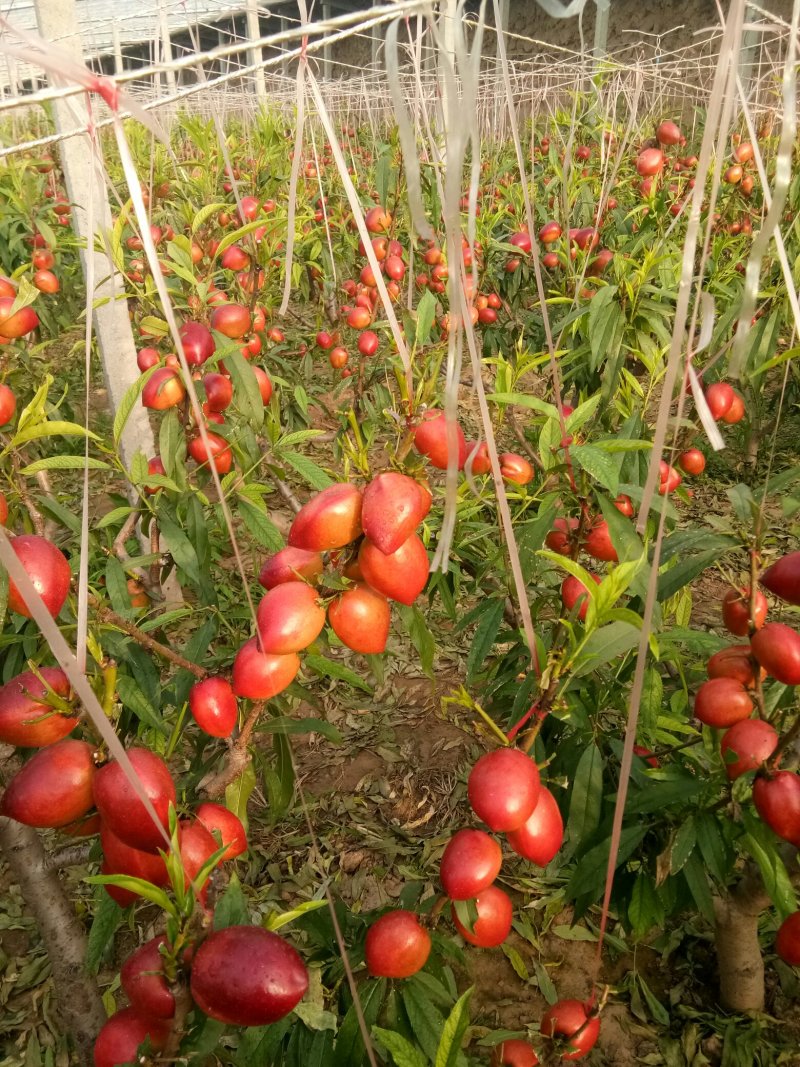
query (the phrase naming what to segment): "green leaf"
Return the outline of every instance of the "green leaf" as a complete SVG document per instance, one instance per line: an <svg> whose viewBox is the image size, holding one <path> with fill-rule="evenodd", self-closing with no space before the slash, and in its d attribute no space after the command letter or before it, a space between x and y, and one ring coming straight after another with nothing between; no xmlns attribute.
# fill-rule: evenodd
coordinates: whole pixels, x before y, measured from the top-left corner
<svg viewBox="0 0 800 1067"><path fill-rule="evenodd" d="M733 860L732 850L728 846L723 836L717 816L703 810L695 816L697 842L704 862L713 876L720 884L725 885L729 877Z"/></svg>
<svg viewBox="0 0 800 1067"><path fill-rule="evenodd" d="M92 457L60 455L55 455L37 460L23 467L19 473L23 475L32 475L44 470L82 470L87 467L96 470L111 470L110 464Z"/></svg>
<svg viewBox="0 0 800 1067"><path fill-rule="evenodd" d="M570 802L567 826L571 849L573 850L589 839L599 826L602 806L604 761L597 745L590 743L583 753L576 768Z"/></svg>
<svg viewBox="0 0 800 1067"><path fill-rule="evenodd" d="M211 217L224 210L229 210L231 205L224 203L212 203L200 207L194 214L191 227L191 231L192 235L196 234Z"/></svg>
<svg viewBox="0 0 800 1067"><path fill-rule="evenodd" d="M436 298L430 290L426 289L420 299L416 311L415 342L416 348L428 343L430 336L430 332L435 320L437 303Z"/></svg>
<svg viewBox="0 0 800 1067"><path fill-rule="evenodd" d="M601 360L608 358L612 359L616 356L619 342L616 338L623 316L622 307L614 301L618 294L616 287L608 286L597 291L590 302L587 330L591 353L591 369L595 370L600 364Z"/></svg>
<svg viewBox="0 0 800 1067"><path fill-rule="evenodd" d="M552 528L557 512L556 503L550 498L541 502L536 518L524 523L516 529L516 533L523 576L526 583L532 578L535 567L536 558L535 553L542 548L545 538Z"/></svg>
<svg viewBox="0 0 800 1067"><path fill-rule="evenodd" d="M573 668L573 673L577 676L585 675L625 654L638 645L640 638L640 630L629 622L623 621L614 621L600 628L590 635L584 644Z"/></svg>
<svg viewBox="0 0 800 1067"><path fill-rule="evenodd" d="M304 665L323 677L327 677L346 682L368 693L372 693L372 687L354 671L342 664L321 655L308 653L304 657Z"/></svg>
<svg viewBox="0 0 800 1067"><path fill-rule="evenodd" d="M110 556L106 562L105 574L106 590L110 598L113 609L124 618L130 618L132 614L130 595L128 591L126 574L122 565L115 556Z"/></svg>
<svg viewBox="0 0 800 1067"><path fill-rule="evenodd" d="M174 905L164 890L142 879L131 876L114 874L116 875L99 875L86 877L85 881L90 884L97 885L114 885L145 898L170 914L175 914Z"/></svg>
<svg viewBox="0 0 800 1067"><path fill-rule="evenodd" d="M281 460L286 462L314 489L321 490L335 484L326 472L313 461L301 453L289 451L280 453Z"/></svg>
<svg viewBox="0 0 800 1067"><path fill-rule="evenodd" d="M645 671L639 713L639 729L642 742L648 746L652 746L655 742L658 720L663 708L663 682L657 669L650 665Z"/></svg>
<svg viewBox="0 0 800 1067"><path fill-rule="evenodd" d="M238 349L225 357L225 367L229 371L234 390L234 401L236 406L253 429L257 432L264 424L264 405L257 379L252 367Z"/></svg>
<svg viewBox="0 0 800 1067"><path fill-rule="evenodd" d="M401 993L403 1004L409 1019L414 1036L430 1060L435 1061L444 1024L444 1017L432 1003L425 989L412 979L408 980Z"/></svg>
<svg viewBox="0 0 800 1067"><path fill-rule="evenodd" d="M228 808L237 815L244 825L247 826L247 805L249 798L256 786L256 775L251 761L236 780L225 789L225 803Z"/></svg>
<svg viewBox="0 0 800 1067"><path fill-rule="evenodd" d="M231 926L249 924L250 918L248 907L238 877L233 873L224 892L214 907L213 925L215 931Z"/></svg>
<svg viewBox="0 0 800 1067"><path fill-rule="evenodd" d="M664 1027L669 1027L670 1023L670 1016L666 1009L650 989L639 971L637 974L637 980L651 1015L655 1022Z"/></svg>
<svg viewBox="0 0 800 1067"><path fill-rule="evenodd" d="M147 381L158 367L153 367L138 377L128 388L122 398L115 414L112 431L114 443L118 445L128 419L133 409L136 405Z"/></svg>
<svg viewBox="0 0 800 1067"><path fill-rule="evenodd" d="M628 916L636 936L640 938L645 936L653 927L662 923L664 916L664 911L654 885L652 876L646 870L642 870L637 874L628 908Z"/></svg>
<svg viewBox="0 0 800 1067"><path fill-rule="evenodd" d="M616 506L602 494L597 494L603 516L608 525L612 543L616 549L621 562L632 561L640 559L644 551L643 545L632 521L620 513Z"/></svg>
<svg viewBox="0 0 800 1067"><path fill-rule="evenodd" d="M475 987L470 987L458 999L446 1021L443 1029L435 1060L435 1067L455 1067L461 1050L461 1046L469 1021L469 1003Z"/></svg>
<svg viewBox="0 0 800 1067"><path fill-rule="evenodd" d="M123 521L131 515L136 509L130 506L120 506L109 511L93 524L95 529L102 529L116 524Z"/></svg>
<svg viewBox="0 0 800 1067"><path fill-rule="evenodd" d="M278 552L284 545L284 540L279 530L270 518L265 507L257 505L252 500L239 495L237 502L237 510L245 525L257 542L272 552Z"/></svg>
<svg viewBox="0 0 800 1067"><path fill-rule="evenodd" d="M4 451L8 451L32 440L58 436L77 436L87 438L95 441L99 440L96 434L75 423L64 421L46 421L25 427L16 433L7 447Z"/></svg>
<svg viewBox="0 0 800 1067"><path fill-rule="evenodd" d="M607 489L612 495L616 496L619 490L619 476L617 464L607 453L592 445L583 445L573 444L568 451L572 460L579 466L592 478Z"/></svg>
<svg viewBox="0 0 800 1067"><path fill-rule="evenodd" d="M572 898L591 892L595 899L602 894L605 883L610 851L610 838L608 838L581 856L580 860L567 886L567 893ZM641 825L627 827L622 830L616 864L617 868L624 863L635 850L647 832L648 827Z"/></svg>
<svg viewBox="0 0 800 1067"><path fill-rule="evenodd" d="M742 811L742 820L747 832L742 840L743 844L758 866L767 892L782 919L797 910L796 898L789 874L779 853L775 836L767 827L748 812Z"/></svg>
<svg viewBox="0 0 800 1067"><path fill-rule="evenodd" d="M691 815L677 830L670 852L670 871L672 875L679 873L687 863L694 850L697 840L694 820Z"/></svg>
<svg viewBox="0 0 800 1067"><path fill-rule="evenodd" d="M433 678L434 674L435 638L428 626L423 612L416 606L409 606L395 603L394 607L406 630L416 651L420 658L420 667L428 677Z"/></svg>
<svg viewBox="0 0 800 1067"><path fill-rule="evenodd" d="M355 1004L351 1004L342 1021L337 1037L334 1052L333 1067L357 1067L363 1062L365 1048ZM365 981L359 988L360 1002L368 1033L374 1026L386 995L387 983L385 979Z"/></svg>
<svg viewBox="0 0 800 1067"><path fill-rule="evenodd" d="M102 886L98 886L95 892L95 903L92 922L87 939L86 967L90 974L96 975L99 971L102 960L113 939L114 934L121 922L125 912L110 896Z"/></svg>
<svg viewBox="0 0 800 1067"><path fill-rule="evenodd" d="M132 712L142 722L168 737L169 731L163 719L139 687L137 683L131 676L120 673L117 678L117 690L122 704Z"/></svg>
<svg viewBox="0 0 800 1067"><path fill-rule="evenodd" d="M399 1034L376 1026L372 1032L374 1038L390 1053L396 1067L430 1067L428 1059L408 1041ZM347 1061L348 1067L354 1061ZM340 1067L344 1067L343 1060Z"/></svg>
<svg viewBox="0 0 800 1067"><path fill-rule="evenodd" d="M713 901L708 881L706 870L698 852L693 852L682 869L682 874L686 881L693 898L701 914L712 923L715 917Z"/></svg>
<svg viewBox="0 0 800 1067"><path fill-rule="evenodd" d="M471 683L482 666L488 653L496 639L503 621L504 605L504 599L494 598L485 603L481 619L476 629L467 659L466 670L466 679L467 685Z"/></svg>
<svg viewBox="0 0 800 1067"><path fill-rule="evenodd" d="M665 811L677 803L691 804L692 800L705 789L707 782L687 773L678 772L672 780L663 781L648 777L645 787L634 797L628 800L625 813L634 814L645 814L660 810Z"/></svg>
<svg viewBox="0 0 800 1067"><path fill-rule="evenodd" d="M534 396L520 393L494 393L487 395L486 399L501 405L514 405L528 408L537 411L558 423L558 409L553 405Z"/></svg>
<svg viewBox="0 0 800 1067"><path fill-rule="evenodd" d="M184 473L185 469L186 449L185 432L179 420L177 411L173 408L165 412L161 420L159 431L159 454L164 465L167 477L179 484L185 483Z"/></svg>
<svg viewBox="0 0 800 1067"><path fill-rule="evenodd" d="M327 899L306 901L285 912L280 913L274 911L269 913L263 922L265 929L275 931L290 924L310 912L316 911L328 906Z"/></svg>
<svg viewBox="0 0 800 1067"><path fill-rule="evenodd" d="M166 545L176 564L197 586L202 585L202 578L195 548L182 529L170 518L162 512L158 515L158 524Z"/></svg>
<svg viewBox="0 0 800 1067"><path fill-rule="evenodd" d="M271 719L260 721L257 727L258 732L287 735L302 735L310 733L317 733L334 743L342 743L343 738L337 728L322 720L315 718L302 718L296 719L289 716L277 716Z"/></svg>

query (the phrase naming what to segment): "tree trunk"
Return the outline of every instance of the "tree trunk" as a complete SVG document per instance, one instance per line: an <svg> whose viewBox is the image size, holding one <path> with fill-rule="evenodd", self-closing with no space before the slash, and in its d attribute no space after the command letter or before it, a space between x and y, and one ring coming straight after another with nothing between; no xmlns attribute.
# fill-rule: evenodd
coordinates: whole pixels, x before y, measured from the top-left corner
<svg viewBox="0 0 800 1067"><path fill-rule="evenodd" d="M720 1005L724 1008L735 1011L762 1011L764 1007L764 965L758 935L758 928L760 909L745 908L733 895L725 900L719 899L715 902L716 923L715 928L715 941L719 971Z"/></svg>
<svg viewBox="0 0 800 1067"><path fill-rule="evenodd" d="M59 1015L65 1033L72 1039L81 1064L87 1067L92 1063L92 1049L98 1032L107 1019L97 986L85 970L86 942L84 931L62 888L58 873L48 867L45 853L36 830L10 819L0 817L0 851L9 864L14 881L19 885L26 903L36 919L39 934L49 957Z"/></svg>

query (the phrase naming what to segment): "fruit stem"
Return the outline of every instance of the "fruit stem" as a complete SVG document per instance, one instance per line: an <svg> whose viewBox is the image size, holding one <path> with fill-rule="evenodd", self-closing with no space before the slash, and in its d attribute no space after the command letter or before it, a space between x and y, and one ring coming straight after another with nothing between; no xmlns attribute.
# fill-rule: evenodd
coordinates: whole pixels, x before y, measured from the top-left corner
<svg viewBox="0 0 800 1067"><path fill-rule="evenodd" d="M244 771L251 759L248 749L248 745L259 717L265 706L266 701L259 701L254 703L252 708L236 740L231 743L226 761L219 773L201 781L199 788L205 795L212 798L221 795L230 783L236 780Z"/></svg>
<svg viewBox="0 0 800 1067"><path fill-rule="evenodd" d="M208 672L199 665L188 660L168 647L155 640L136 626L103 604L98 597L90 593L88 599L89 603L94 609L99 620L114 626L124 632L142 646L178 667L189 671L198 679L205 678Z"/></svg>

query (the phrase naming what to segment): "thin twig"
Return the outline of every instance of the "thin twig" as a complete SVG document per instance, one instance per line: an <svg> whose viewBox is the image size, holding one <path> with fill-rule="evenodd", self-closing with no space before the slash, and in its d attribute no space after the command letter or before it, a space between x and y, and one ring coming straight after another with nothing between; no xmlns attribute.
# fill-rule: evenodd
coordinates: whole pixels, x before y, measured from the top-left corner
<svg viewBox="0 0 800 1067"><path fill-rule="evenodd" d="M236 740L231 743L226 761L223 767L217 774L209 776L202 780L198 789L207 796L212 798L221 795L227 787L242 774L251 761L251 756L248 747L254 728L265 705L265 701L260 701L254 704Z"/></svg>
<svg viewBox="0 0 800 1067"><path fill-rule="evenodd" d="M180 668L188 670L199 679L204 678L208 673L206 669L188 660L165 645L157 641L149 635L105 605L98 597L90 593L88 600L100 620L120 629L146 648Z"/></svg>

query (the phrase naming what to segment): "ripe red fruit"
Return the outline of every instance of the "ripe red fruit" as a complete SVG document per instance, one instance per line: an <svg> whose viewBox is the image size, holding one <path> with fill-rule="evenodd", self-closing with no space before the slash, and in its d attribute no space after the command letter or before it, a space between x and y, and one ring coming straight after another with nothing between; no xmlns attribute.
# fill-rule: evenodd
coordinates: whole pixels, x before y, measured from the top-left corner
<svg viewBox="0 0 800 1067"><path fill-rule="evenodd" d="M222 844L228 846L222 860L230 860L246 852L248 847L246 832L243 824L236 814L223 805L210 802L200 804L195 813L196 817L211 833L218 832Z"/></svg>
<svg viewBox="0 0 800 1067"><path fill-rule="evenodd" d="M234 691L238 696L254 700L265 700L276 696L290 685L299 671L300 661L296 653L282 655L266 654L258 648L257 640L254 636L240 648L234 661L232 682Z"/></svg>
<svg viewBox="0 0 800 1067"><path fill-rule="evenodd" d="M599 235L596 229L592 227L584 227L575 231L573 239L574 244L582 251L596 247L599 242Z"/></svg>
<svg viewBox="0 0 800 1067"><path fill-rule="evenodd" d="M432 409L424 413L423 419L414 432L414 445L417 451L428 458L433 465L439 469L448 469L448 432L446 419L444 413L436 409ZM461 427L455 424L455 442L458 470L462 469L466 460L466 441Z"/></svg>
<svg viewBox="0 0 800 1067"><path fill-rule="evenodd" d="M235 271L245 271L250 265L250 257L239 245L230 245L223 253L220 261L223 268Z"/></svg>
<svg viewBox="0 0 800 1067"><path fill-rule="evenodd" d="M794 912L783 921L776 936L775 947L776 952L784 962L794 967L800 966L800 912Z"/></svg>
<svg viewBox="0 0 800 1067"><path fill-rule="evenodd" d="M11 546L51 616L55 617L59 614L68 594L71 577L69 563L59 549L49 540L41 536L24 534L13 538ZM27 618L31 618L31 612L22 595L13 581L9 579L8 592L8 605L9 609Z"/></svg>
<svg viewBox="0 0 800 1067"><path fill-rule="evenodd" d="M118 761L112 760L98 771L94 780L94 801L106 826L124 843L135 849L154 852L166 845L161 828L167 829L169 807L177 801L175 785L167 765L161 757L145 748L131 748L127 754L138 776L140 784L155 810L159 823L154 822Z"/></svg>
<svg viewBox="0 0 800 1067"><path fill-rule="evenodd" d="M39 320L37 314L31 306L26 306L11 314L15 301L15 297L9 296L0 296L0 337L7 339L16 339L30 333L39 326Z"/></svg>
<svg viewBox="0 0 800 1067"><path fill-rule="evenodd" d="M540 1029L544 1036L558 1038L567 1043L569 1051L563 1052L561 1059L569 1061L577 1060L586 1055L596 1042L599 1035L600 1020L597 1015L589 1015L587 1005L577 1000L567 999L558 1002L550 1007L542 1017Z"/></svg>
<svg viewBox="0 0 800 1067"><path fill-rule="evenodd" d="M318 347L325 351L328 350L334 346L334 339L328 331L319 331L316 336L316 343Z"/></svg>
<svg viewBox="0 0 800 1067"><path fill-rule="evenodd" d="M705 455L698 449L692 448L681 453L678 457L677 463L685 474L692 476L696 476L702 473L706 465Z"/></svg>
<svg viewBox="0 0 800 1067"><path fill-rule="evenodd" d="M13 417L16 409L16 396L9 386L0 383L0 427L9 423Z"/></svg>
<svg viewBox="0 0 800 1067"><path fill-rule="evenodd" d="M35 270L50 270L56 263L55 257L50 249L36 249L32 255L32 265ZM5 293L0 293L0 295L12 295Z"/></svg>
<svg viewBox="0 0 800 1067"><path fill-rule="evenodd" d="M465 468L469 469L473 475L482 475L488 473L491 469L491 465L488 453L488 448L485 441L479 442L468 442L466 446L466 453Z"/></svg>
<svg viewBox="0 0 800 1067"><path fill-rule="evenodd" d="M161 1019L172 1019L175 1011L175 998L168 985L163 969L163 958L159 947L166 942L166 937L162 934L146 942L131 954L123 965L120 974L121 986L133 1008L146 1017Z"/></svg>
<svg viewBox="0 0 800 1067"><path fill-rule="evenodd" d="M770 567L761 578L761 584L779 598L791 604L800 605L800 550L785 555Z"/></svg>
<svg viewBox="0 0 800 1067"><path fill-rule="evenodd" d="M590 599L587 588L576 576L568 575L562 583L561 592L562 604L566 613L572 612L580 600L577 616L578 621L585 621ZM592 575L595 582L599 584L600 579L596 576Z"/></svg>
<svg viewBox="0 0 800 1067"><path fill-rule="evenodd" d="M734 390L728 383L722 382L718 382L709 386L705 391L705 398L711 414L714 419L718 420L724 416L731 407L735 396Z"/></svg>
<svg viewBox="0 0 800 1067"><path fill-rule="evenodd" d="M4 493L0 492L0 525L5 526L8 518L8 507L7 500Z"/></svg>
<svg viewBox="0 0 800 1067"><path fill-rule="evenodd" d="M164 1047L170 1031L170 1024L161 1019L149 1018L138 1012L131 1006L115 1012L102 1027L95 1042L93 1053L94 1059L94 1067L116 1067L120 1064L137 1062L137 1050L148 1038L153 1049L158 1050Z"/></svg>
<svg viewBox="0 0 800 1067"><path fill-rule="evenodd" d="M202 379L206 397L206 403L209 411L216 412L222 412L230 405L233 395L233 387L230 379L219 373L206 373Z"/></svg>
<svg viewBox="0 0 800 1067"><path fill-rule="evenodd" d="M210 323L211 329L220 333L232 339L241 339L250 331L252 323L252 317L248 308L239 304L230 303L217 306L211 314Z"/></svg>
<svg viewBox="0 0 800 1067"><path fill-rule="evenodd" d="M364 533L383 554L395 553L416 530L422 519L425 505L418 483L412 478L399 472L387 471L376 476L364 490L361 520Z"/></svg>
<svg viewBox="0 0 800 1067"><path fill-rule="evenodd" d="M694 714L704 724L718 728L725 728L749 717L753 710L753 702L743 685L735 679L723 677L707 681L699 689L695 697Z"/></svg>
<svg viewBox="0 0 800 1067"><path fill-rule="evenodd" d="M457 916L455 905L451 906L451 912L454 923L458 931L465 940L476 946L484 948L496 947L505 940L511 929L513 914L513 905L507 894L498 887L491 885L477 895L475 902L478 917L471 930L462 924Z"/></svg>
<svg viewBox="0 0 800 1067"><path fill-rule="evenodd" d="M370 926L365 939L365 961L369 972L372 976L399 979L407 978L419 971L426 964L431 948L431 940L427 931L421 926L417 915L409 911L400 909L383 915Z"/></svg>
<svg viewBox="0 0 800 1067"><path fill-rule="evenodd" d="M35 272L32 277L32 282L36 289L47 294L54 294L58 292L60 288L59 278L51 271L46 269L42 269Z"/></svg>
<svg viewBox="0 0 800 1067"><path fill-rule="evenodd" d="M185 883L187 888L197 880L199 873L209 860L220 848L210 831L202 822L196 819L182 819L179 824L179 842L181 862L185 873ZM202 885L196 883L195 890L201 903L205 903L208 885L206 880Z"/></svg>
<svg viewBox="0 0 800 1067"><path fill-rule="evenodd" d="M179 332L186 359L190 366L200 365L209 359L215 352L215 342L209 329L201 323L188 321L181 325Z"/></svg>
<svg viewBox="0 0 800 1067"><path fill-rule="evenodd" d="M532 814L522 826L506 835L508 842L512 849L524 858L542 867L547 866L559 850L563 842L563 821L555 798L546 787L541 786L538 801Z"/></svg>
<svg viewBox="0 0 800 1067"><path fill-rule="evenodd" d="M329 356L329 362L332 368L339 369L345 368L349 360L349 354L345 348L341 346L337 346L330 351Z"/></svg>
<svg viewBox="0 0 800 1067"><path fill-rule="evenodd" d="M67 698L70 693L70 683L62 669L55 667L37 668L41 679L31 671L18 674L0 688L0 742L21 747L32 748L44 747L61 740L69 734L79 721L77 716L64 715L41 701L50 687L60 698Z"/></svg>
<svg viewBox="0 0 800 1067"><path fill-rule="evenodd" d="M81 818L92 806L92 782L95 775L94 750L88 743L67 738L41 749L12 777L0 801L0 813L21 823L40 828L52 828L64 826Z"/></svg>
<svg viewBox="0 0 800 1067"><path fill-rule="evenodd" d="M443 853L440 869L440 879L445 892L451 900L467 900L475 897L494 882L500 870L502 862L502 851L497 841L484 831L463 828L450 839Z"/></svg>
<svg viewBox="0 0 800 1067"><path fill-rule="evenodd" d="M722 615L723 623L730 632L737 636L746 636L750 630L750 590L732 588L726 592L722 602ZM756 630L761 628L765 622L768 609L768 603L764 595L757 591L753 623Z"/></svg>
<svg viewBox="0 0 800 1067"><path fill-rule="evenodd" d="M561 227L556 221L551 221L544 224L539 231L538 237L540 242L545 245L553 243L561 237L562 233Z"/></svg>
<svg viewBox="0 0 800 1067"><path fill-rule="evenodd" d="M392 554L384 554L366 537L362 543L358 558L363 577L373 589L391 599L407 605L411 604L426 586L429 570L429 560L423 543L417 534L413 534Z"/></svg>
<svg viewBox="0 0 800 1067"><path fill-rule="evenodd" d="M253 366L252 369L257 381L262 400L265 405L269 403L273 390L271 379L265 370L257 366Z"/></svg>
<svg viewBox="0 0 800 1067"><path fill-rule="evenodd" d="M262 652L274 655L283 655L304 650L319 636L325 624L325 609L319 603L317 590L303 582L288 582L279 584L267 592L260 602L257 613L258 634Z"/></svg>
<svg viewBox="0 0 800 1067"><path fill-rule="evenodd" d="M778 836L800 848L800 777L793 772L780 771L769 777L757 776L753 786L753 800L759 816Z"/></svg>
<svg viewBox="0 0 800 1067"><path fill-rule="evenodd" d="M220 476L226 474L231 470L233 459L232 449L226 439L207 430L206 434L208 443L207 445L199 435L191 438L188 443L187 450L192 459L201 467L206 467L212 464Z"/></svg>
<svg viewBox="0 0 800 1067"><path fill-rule="evenodd" d="M532 248L532 242L530 234L526 231L519 231L509 237L508 243L526 253L530 252Z"/></svg>
<svg viewBox="0 0 800 1067"><path fill-rule="evenodd" d="M137 352L137 366L140 371L144 372L149 369L158 365L161 359L160 354L157 349L150 347L144 347Z"/></svg>
<svg viewBox="0 0 800 1067"><path fill-rule="evenodd" d="M313 581L323 571L323 560L320 552L291 547L287 547L266 560L259 575L259 583L268 590L282 583L306 580Z"/></svg>
<svg viewBox="0 0 800 1067"><path fill-rule="evenodd" d="M290 546L321 552L343 547L357 538L361 533L362 495L359 489L349 483L338 483L319 492L304 505L293 521L288 538Z"/></svg>
<svg viewBox="0 0 800 1067"><path fill-rule="evenodd" d="M725 424L735 424L741 421L745 414L744 400L739 394L734 393L733 399L730 406L726 412L722 417Z"/></svg>
<svg viewBox="0 0 800 1067"><path fill-rule="evenodd" d="M384 267L386 275L391 279L398 282L403 279L406 271L406 267L400 256L396 255L390 255L385 259Z"/></svg>
<svg viewBox="0 0 800 1067"><path fill-rule="evenodd" d="M140 878L157 886L168 885L169 877L164 859L160 854L130 847L118 838L104 823L100 825L100 841L104 856L104 860L101 870L102 874L121 874ZM137 899L138 893L112 885L104 886L110 896L122 907L127 907Z"/></svg>
<svg viewBox="0 0 800 1067"><path fill-rule="evenodd" d="M727 677L736 679L747 688L752 688L755 684L755 670L751 655L750 644L725 647L708 659L706 667L709 678ZM761 668L761 676L766 678L766 672Z"/></svg>
<svg viewBox="0 0 800 1067"><path fill-rule="evenodd" d="M328 621L338 638L349 648L363 654L378 654L384 651L388 637L391 614L388 599L364 583L360 583L345 591L330 604L328 610Z"/></svg>
<svg viewBox="0 0 800 1067"><path fill-rule="evenodd" d="M550 550L566 556L570 555L572 544L570 533L578 529L579 521L574 518L568 519L560 517L554 520L554 528L546 535L545 544Z"/></svg>
<svg viewBox="0 0 800 1067"><path fill-rule="evenodd" d="M174 367L164 366L155 370L148 379L142 391L142 402L145 407L154 410L166 410L176 406L182 402L186 395L186 389L179 372Z"/></svg>
<svg viewBox="0 0 800 1067"><path fill-rule="evenodd" d="M658 127L656 131L656 137L660 144L671 146L680 144L682 135L678 126L673 121L663 121Z"/></svg>
<svg viewBox="0 0 800 1067"><path fill-rule="evenodd" d="M767 623L751 637L751 649L757 661L772 677L786 685L800 685L800 634L787 625L780 623Z"/></svg>
<svg viewBox="0 0 800 1067"><path fill-rule="evenodd" d="M537 1067L539 1060L532 1046L527 1042L516 1039L511 1039L503 1042L495 1048L492 1056L491 1067Z"/></svg>
<svg viewBox="0 0 800 1067"><path fill-rule="evenodd" d="M639 153L636 162L636 169L639 175L643 177L651 177L656 175L662 170L665 159L663 152L659 149L655 148L648 148Z"/></svg>
<svg viewBox="0 0 800 1067"><path fill-rule="evenodd" d="M540 781L538 769L534 761L520 749L507 747L497 749L480 757L471 770L468 781L468 798L475 814L493 830L497 832L515 830L522 826L534 811L539 797Z"/></svg>
<svg viewBox="0 0 800 1067"><path fill-rule="evenodd" d="M261 1026L278 1021L294 1009L306 993L308 986L308 975L302 960L294 948L276 934L254 926L232 926L211 933L198 949L192 962L191 993L196 1004L205 1014L219 1021L236 1026Z"/></svg>
<svg viewBox="0 0 800 1067"><path fill-rule="evenodd" d="M371 330L365 330L360 334L357 344L358 349L362 356L366 358L373 356L377 351L379 344L379 339L377 334Z"/></svg>
<svg viewBox="0 0 800 1067"><path fill-rule="evenodd" d="M224 738L230 736L237 722L238 712L236 697L229 682L221 677L208 677L194 684L190 690L188 702L191 713L200 728L209 736Z"/></svg>
<svg viewBox="0 0 800 1067"><path fill-rule="evenodd" d="M367 230L371 233L380 233L387 232L391 226L392 216L382 206L376 206L366 212L364 219Z"/></svg>
<svg viewBox="0 0 800 1067"><path fill-rule="evenodd" d="M612 543L608 523L602 520L594 524L587 535L583 547L587 554L600 561L618 562L618 554Z"/></svg>
<svg viewBox="0 0 800 1067"><path fill-rule="evenodd" d="M734 164L726 169L722 177L722 181L727 184L738 184L742 179L744 171L741 165L738 164Z"/></svg>
<svg viewBox="0 0 800 1067"><path fill-rule="evenodd" d="M619 494L614 501L614 505L620 513L629 518L633 516L634 512L633 504L630 497L625 494Z"/></svg>
<svg viewBox="0 0 800 1067"><path fill-rule="evenodd" d="M502 477L506 480L521 485L527 485L533 478L533 467L527 459L515 453L504 453L499 455Z"/></svg>
<svg viewBox="0 0 800 1067"><path fill-rule="evenodd" d="M724 734L720 746L722 756L728 778L733 780L750 771L755 770L770 757L775 750L779 740L777 732L769 723L758 719L746 719L735 724Z"/></svg>

